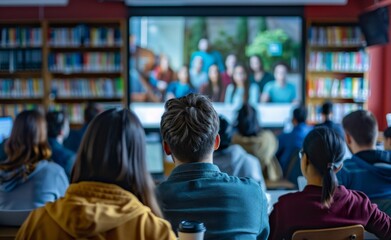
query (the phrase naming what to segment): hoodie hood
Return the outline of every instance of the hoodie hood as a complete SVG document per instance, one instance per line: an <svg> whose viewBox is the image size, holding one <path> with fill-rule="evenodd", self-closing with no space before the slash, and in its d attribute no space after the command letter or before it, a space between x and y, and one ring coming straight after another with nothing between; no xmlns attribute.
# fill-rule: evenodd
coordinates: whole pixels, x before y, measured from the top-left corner
<svg viewBox="0 0 391 240"><path fill-rule="evenodd" d="M358 158L362 160L363 161L357 161L358 164L365 165L364 167L367 169L372 171L379 176L383 178L387 179L391 181L391 152L379 150L366 150L368 151L363 151L359 152L354 155L354 158Z"/></svg>
<svg viewBox="0 0 391 240"><path fill-rule="evenodd" d="M51 218L66 232L74 238L81 238L92 237L117 227L132 219L151 211L148 207L144 206L133 194L115 185L95 182L80 182L82 183L71 184L68 189L64 198L62 198L53 203L46 204L45 208Z"/></svg>

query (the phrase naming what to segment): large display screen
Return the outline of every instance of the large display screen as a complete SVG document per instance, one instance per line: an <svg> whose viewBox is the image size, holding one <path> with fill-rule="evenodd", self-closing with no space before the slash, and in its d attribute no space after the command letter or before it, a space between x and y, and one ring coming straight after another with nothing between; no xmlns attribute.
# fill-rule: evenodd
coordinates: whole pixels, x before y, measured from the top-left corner
<svg viewBox="0 0 391 240"><path fill-rule="evenodd" d="M213 101L219 113L225 115L230 119L234 119L236 110L246 101L259 109L261 123L267 126L281 126L289 118L293 105L302 103L303 79L302 64L304 64L302 30L302 17L259 16L233 17L225 17L136 16L129 19L129 72L131 99L131 108L135 110L144 125L155 126L160 120L160 115L163 110L163 103L170 98L179 97L195 92L206 95Z"/></svg>

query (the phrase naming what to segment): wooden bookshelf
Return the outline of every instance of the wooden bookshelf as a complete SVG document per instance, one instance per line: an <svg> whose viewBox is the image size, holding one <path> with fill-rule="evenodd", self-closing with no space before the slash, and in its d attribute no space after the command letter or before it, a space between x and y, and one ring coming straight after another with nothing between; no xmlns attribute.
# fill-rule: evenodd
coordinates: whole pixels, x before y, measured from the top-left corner
<svg viewBox="0 0 391 240"><path fill-rule="evenodd" d="M114 107L126 105L127 74L126 19L78 20L47 20L32 22L25 21L5 22L0 22L0 115L9 115L14 116L23 109L40 108L44 110L54 109L58 110L62 109L66 111L70 117L71 126L80 126L83 118L83 109L88 102L102 103L104 107ZM33 60L39 55L38 61L28 64L28 58ZM35 55L30 57L30 50ZM15 56L22 57L14 60Z"/></svg>
<svg viewBox="0 0 391 240"><path fill-rule="evenodd" d="M306 86L306 102L309 113L309 122L315 124L321 122L321 116L320 112L321 106L324 102L329 101L334 102L334 112L333 116L335 121L340 122L344 115L354 110L359 109L366 108L369 91L367 72L369 64L369 58L365 48L365 42L356 20L349 21L343 20L325 20L307 21L307 27Z"/></svg>

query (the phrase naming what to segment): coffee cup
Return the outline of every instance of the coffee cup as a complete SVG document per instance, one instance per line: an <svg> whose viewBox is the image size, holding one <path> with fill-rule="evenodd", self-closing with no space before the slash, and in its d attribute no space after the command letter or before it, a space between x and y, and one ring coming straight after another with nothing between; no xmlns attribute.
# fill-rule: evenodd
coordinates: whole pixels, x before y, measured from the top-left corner
<svg viewBox="0 0 391 240"><path fill-rule="evenodd" d="M206 229L203 223L202 222L192 221L182 221L179 225L178 230L178 234L179 240L203 240Z"/></svg>

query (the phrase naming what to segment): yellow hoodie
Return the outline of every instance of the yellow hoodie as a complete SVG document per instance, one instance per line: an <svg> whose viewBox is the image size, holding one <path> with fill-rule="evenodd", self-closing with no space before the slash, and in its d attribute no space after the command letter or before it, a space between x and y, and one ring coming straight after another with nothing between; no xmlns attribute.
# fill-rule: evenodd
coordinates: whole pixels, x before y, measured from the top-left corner
<svg viewBox="0 0 391 240"><path fill-rule="evenodd" d="M122 239L145 240L159 239L160 240L175 240L176 238L168 222L155 216L148 207L144 206L133 194L115 185L95 182L83 182L70 185L64 197L52 203L47 203L44 207L36 209L31 213L18 232L16 239L59 239L63 240L70 239Z"/></svg>

